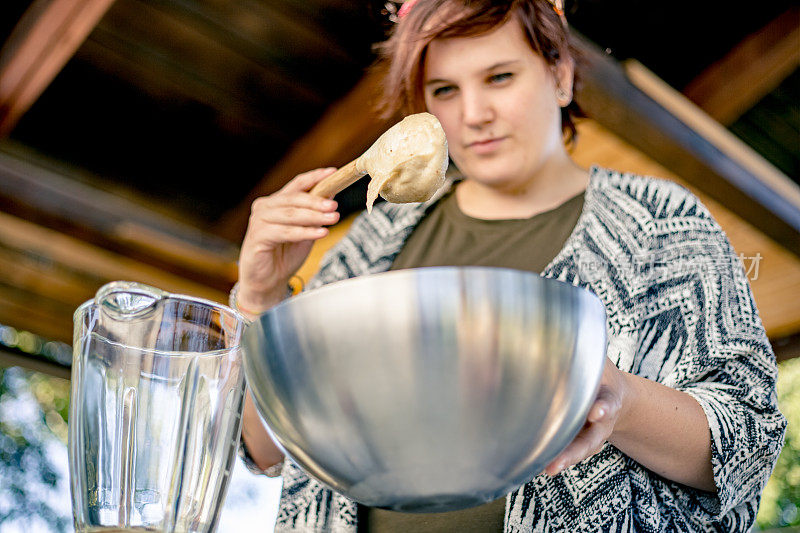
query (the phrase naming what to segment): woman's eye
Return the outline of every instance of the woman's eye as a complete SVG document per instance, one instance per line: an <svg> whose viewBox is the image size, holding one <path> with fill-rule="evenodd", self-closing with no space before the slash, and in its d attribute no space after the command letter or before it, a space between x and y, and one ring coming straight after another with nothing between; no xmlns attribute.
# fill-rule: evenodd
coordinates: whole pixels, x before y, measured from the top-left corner
<svg viewBox="0 0 800 533"><path fill-rule="evenodd" d="M433 90L433 96L436 97L444 96L451 93L454 89L454 87L452 86L443 86L437 88Z"/></svg>
<svg viewBox="0 0 800 533"><path fill-rule="evenodd" d="M509 72L505 73L496 74L491 76L490 77L490 81L493 83L500 83L508 80L512 78L513 74Z"/></svg>

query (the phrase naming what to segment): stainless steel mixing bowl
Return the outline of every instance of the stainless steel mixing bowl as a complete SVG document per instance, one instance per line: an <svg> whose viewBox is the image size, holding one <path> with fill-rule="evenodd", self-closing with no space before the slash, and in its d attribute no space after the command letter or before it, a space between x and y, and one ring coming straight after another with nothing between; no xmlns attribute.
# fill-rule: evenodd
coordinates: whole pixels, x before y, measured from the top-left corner
<svg viewBox="0 0 800 533"><path fill-rule="evenodd" d="M300 295L273 308L246 329L243 345L246 376L261 414L284 451L313 477L362 504L409 512L438 512L469 507L501 497L534 477L574 438L584 422L600 381L606 348L605 309L598 298L584 289L529 273L507 269L446 267L415 269L376 274L339 282Z"/></svg>

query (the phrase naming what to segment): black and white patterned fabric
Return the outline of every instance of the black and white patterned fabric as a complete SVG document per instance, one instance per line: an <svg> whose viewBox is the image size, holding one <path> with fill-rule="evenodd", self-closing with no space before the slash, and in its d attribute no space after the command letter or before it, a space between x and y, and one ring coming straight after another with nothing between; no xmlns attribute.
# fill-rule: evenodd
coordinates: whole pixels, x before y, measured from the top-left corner
<svg viewBox="0 0 800 533"><path fill-rule="evenodd" d="M691 394L701 405L711 426L713 474L719 492L712 494L689 488L652 473L608 443L600 452L553 478L541 474L507 497L504 529L508 532L583 531L643 532L672 531L748 532L754 522L761 493L781 449L785 425L776 403L776 362L756 309L743 266L718 224L694 195L673 182L621 173L594 167L582 213L566 245L541 275L587 288L601 298L607 309L608 355L619 368ZM345 278L386 271L431 202L424 205L379 204L371 215L359 215L347 236L326 255L318 275L307 285L309 290ZM288 459L283 467L283 488L276 531L352 533L357 530L358 505L309 477Z"/></svg>

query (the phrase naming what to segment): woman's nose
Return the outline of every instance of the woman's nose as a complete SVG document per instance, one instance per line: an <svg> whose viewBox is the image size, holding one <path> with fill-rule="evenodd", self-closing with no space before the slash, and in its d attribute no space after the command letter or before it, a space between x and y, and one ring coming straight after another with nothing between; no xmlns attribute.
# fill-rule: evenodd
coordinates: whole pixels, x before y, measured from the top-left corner
<svg viewBox="0 0 800 533"><path fill-rule="evenodd" d="M462 119L465 125L472 127L481 127L490 122L494 119L494 109L489 100L481 91L462 91Z"/></svg>

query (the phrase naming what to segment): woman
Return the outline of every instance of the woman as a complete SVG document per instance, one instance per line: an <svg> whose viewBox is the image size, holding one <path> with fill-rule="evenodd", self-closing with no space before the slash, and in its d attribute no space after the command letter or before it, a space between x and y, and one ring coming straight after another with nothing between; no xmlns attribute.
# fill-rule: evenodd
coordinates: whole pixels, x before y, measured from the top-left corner
<svg viewBox="0 0 800 533"><path fill-rule="evenodd" d="M672 183L594 168L588 172L571 162L563 142L574 129L567 110L571 107L574 64L562 13L546 0L507 1L422 0L407 8L382 53L389 66L385 100L389 111L432 112L443 125L453 160L463 177L440 199L421 205L381 204L372 215L357 218L348 236L328 254L310 288L351 276L399 268L439 265L486 265L527 269L588 288L601 298L608 312L609 352L598 396L578 437L538 476L506 498L465 512L412 516L361 507L310 479L290 461L283 464L284 488L276 531L485 531L596 530L632 531L697 530L749 531L757 512L759 497L780 450L785 423L776 406L776 366L742 269L723 233L694 195ZM255 314L284 299L287 283L318 239L338 220L335 201L313 197L306 192L334 169L320 169L297 176L279 192L256 201L241 252L239 287L232 300L242 309ZM252 462L275 473L283 458L262 427L248 399L242 440Z"/></svg>

